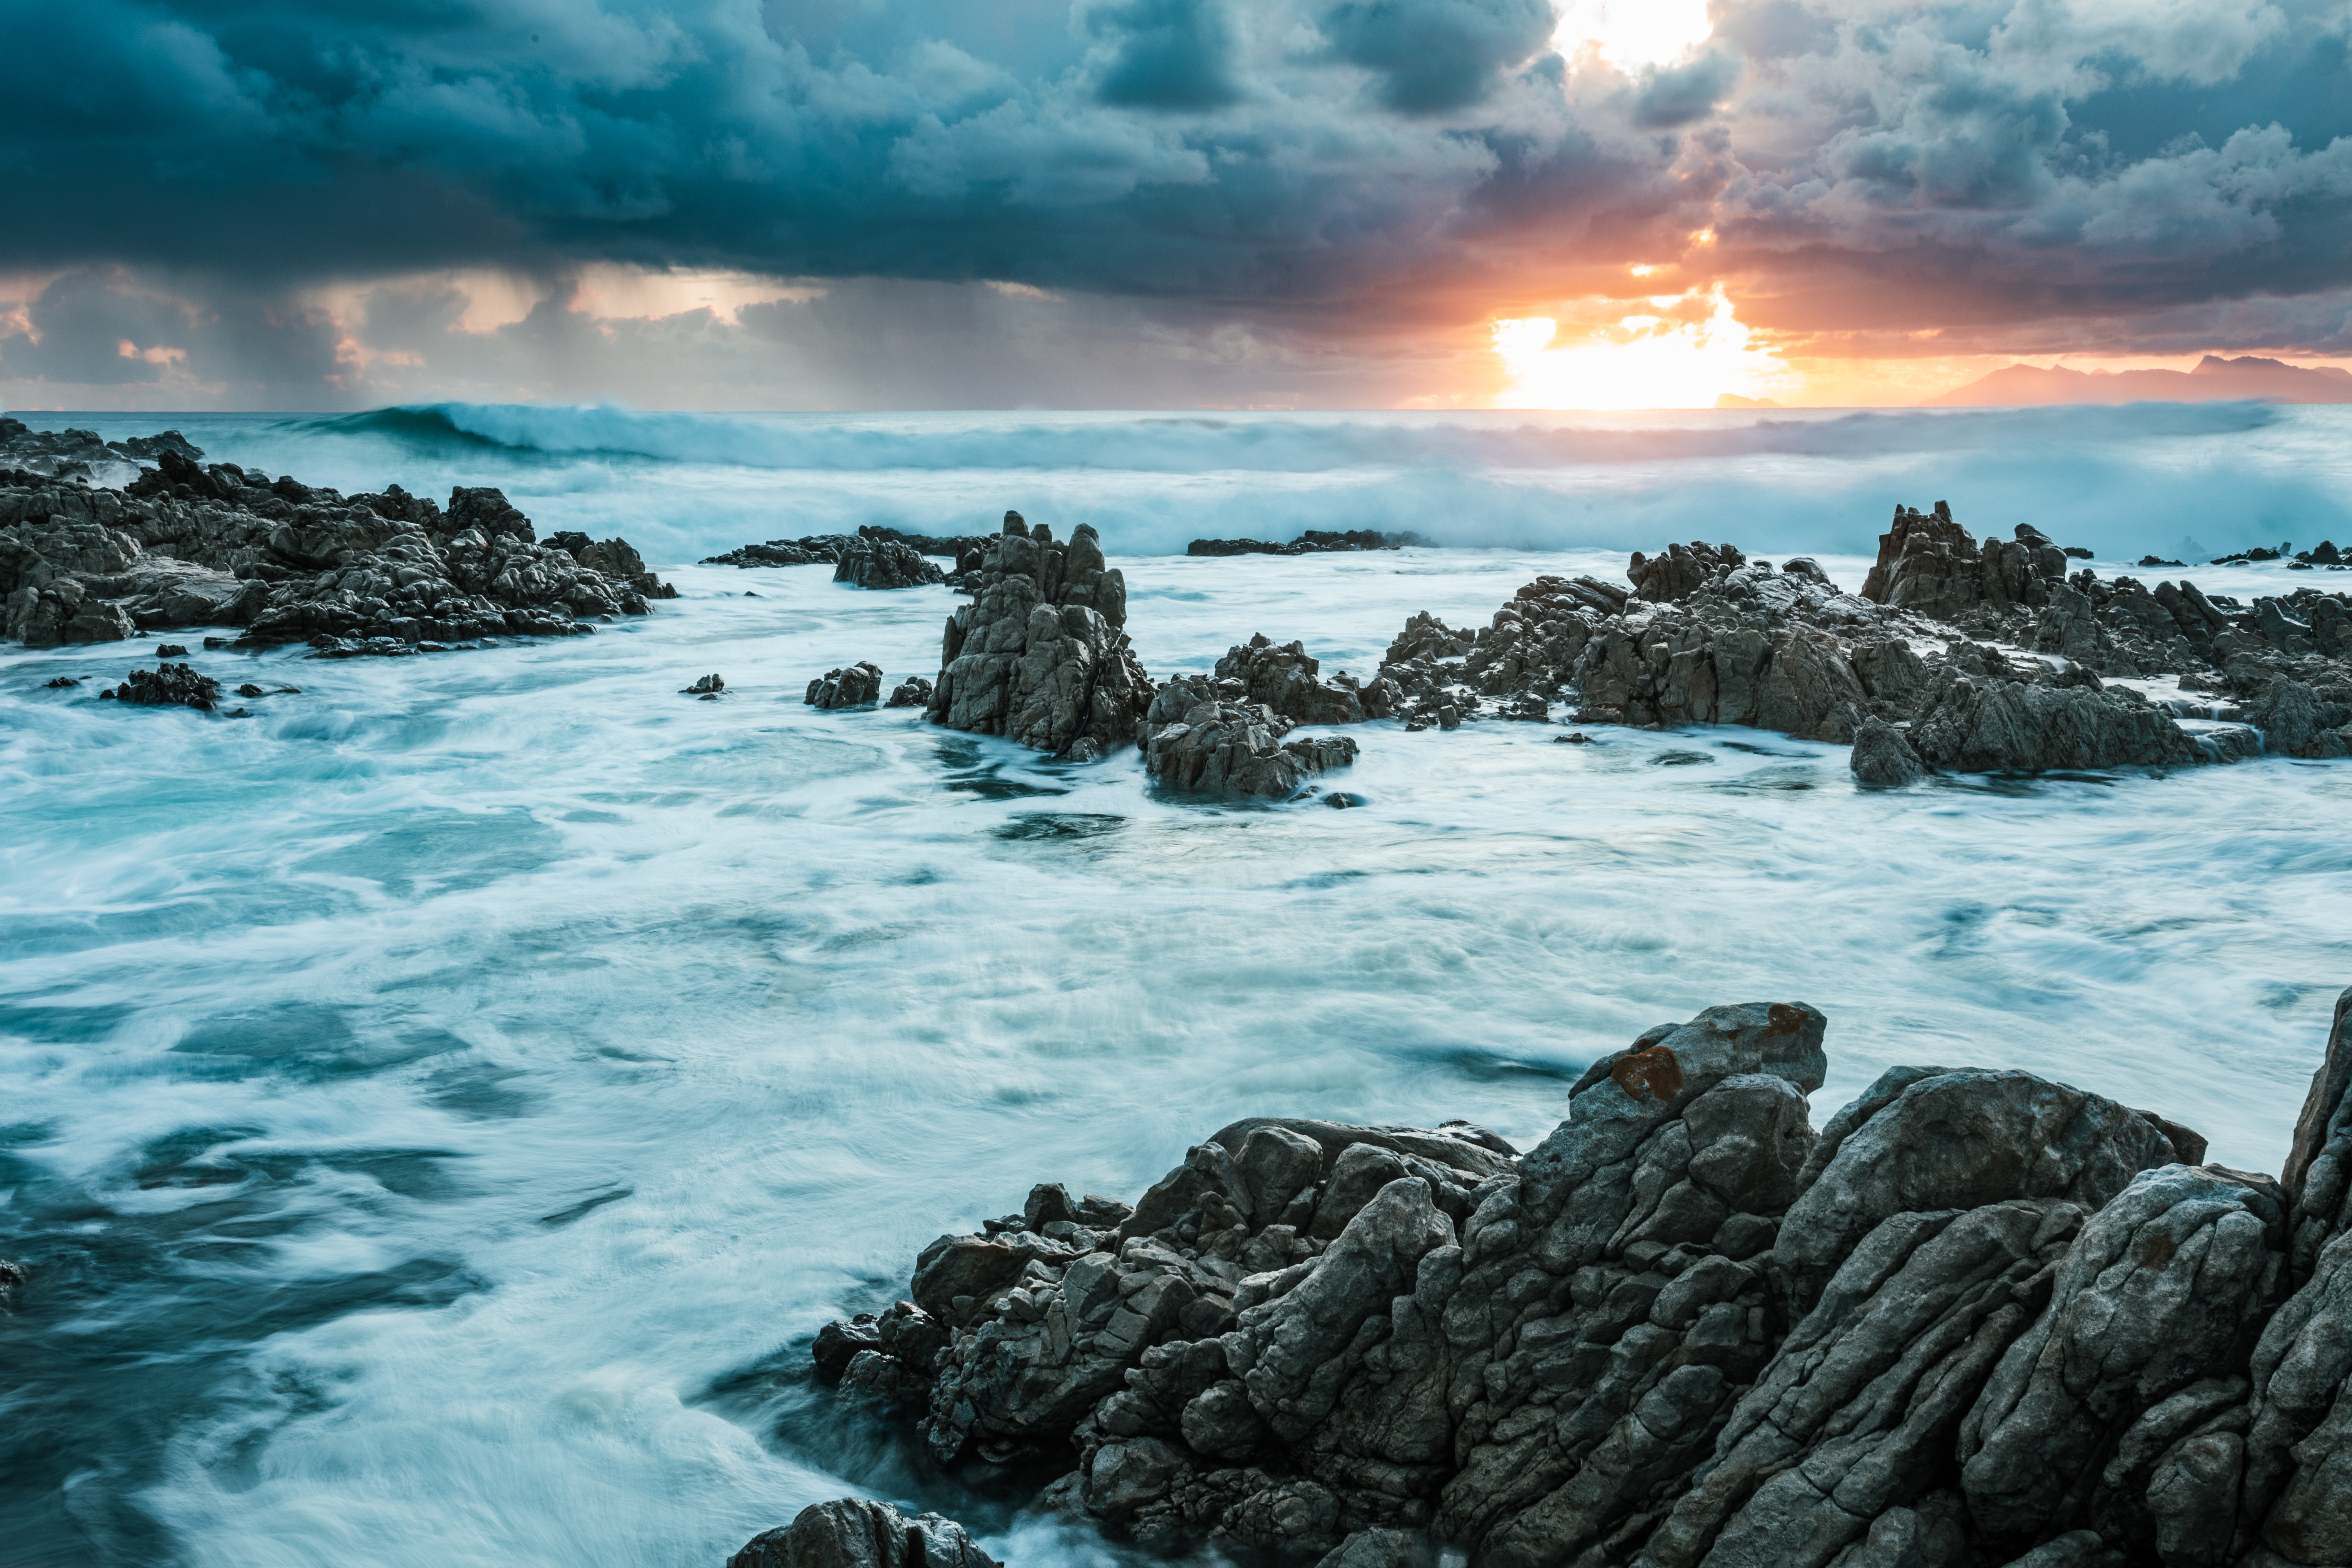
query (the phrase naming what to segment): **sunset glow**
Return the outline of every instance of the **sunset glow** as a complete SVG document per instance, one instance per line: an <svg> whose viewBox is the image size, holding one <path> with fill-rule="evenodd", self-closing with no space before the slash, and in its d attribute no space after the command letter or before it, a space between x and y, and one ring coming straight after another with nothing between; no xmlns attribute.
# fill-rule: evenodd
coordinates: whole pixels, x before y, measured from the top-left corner
<svg viewBox="0 0 2352 1568"><path fill-rule="evenodd" d="M1709 37L1712 30L1706 0L1570 0L1553 36L1555 47L1571 61L1589 45L1612 66L1627 72L1672 63Z"/></svg>
<svg viewBox="0 0 2352 1568"><path fill-rule="evenodd" d="M1801 385L1801 378L1770 352L1749 346L1750 331L1737 320L1730 302L1717 291L1687 297L1712 304L1709 315L1696 321L1640 313L1561 342L1559 323L1551 318L1499 319L1493 323L1493 348L1511 377L1511 386L1495 398L1495 407L1613 409L1710 407L1726 392L1747 397L1780 396ZM1650 302L1661 311L1684 302L1682 298L1662 297Z"/></svg>

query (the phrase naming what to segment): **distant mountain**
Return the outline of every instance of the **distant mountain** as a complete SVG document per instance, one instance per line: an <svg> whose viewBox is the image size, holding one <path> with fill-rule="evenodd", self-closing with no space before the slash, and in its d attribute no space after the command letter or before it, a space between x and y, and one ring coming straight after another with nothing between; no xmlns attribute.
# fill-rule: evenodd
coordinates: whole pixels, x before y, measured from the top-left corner
<svg viewBox="0 0 2352 1568"><path fill-rule="evenodd" d="M1924 401L1926 406L2014 406L2166 401L2262 400L2292 404L2352 404L2352 372L2334 367L2307 368L2252 356L2224 360L2209 354L2192 371L2148 370L2103 372L2012 364L1953 391Z"/></svg>
<svg viewBox="0 0 2352 1568"><path fill-rule="evenodd" d="M1715 406L1718 409L1779 408L1785 406L1778 401L1769 397L1752 398L1731 393L1718 395Z"/></svg>

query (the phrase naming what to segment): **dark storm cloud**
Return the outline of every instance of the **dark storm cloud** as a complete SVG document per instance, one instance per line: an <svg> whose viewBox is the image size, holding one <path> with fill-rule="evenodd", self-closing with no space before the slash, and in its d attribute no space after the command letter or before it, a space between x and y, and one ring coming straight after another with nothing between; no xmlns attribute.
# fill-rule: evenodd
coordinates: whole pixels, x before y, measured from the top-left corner
<svg viewBox="0 0 2352 1568"><path fill-rule="evenodd" d="M1320 26L1339 58L1380 75L1379 100L1388 108L1411 115L1460 110L1486 99L1508 71L1546 47L1556 20L1549 0L1345 0L1322 13Z"/></svg>
<svg viewBox="0 0 2352 1568"><path fill-rule="evenodd" d="M582 363L562 281L598 261L833 280L834 302L797 320L848 333L889 312L871 289L1010 282L1124 306L1141 341L1190 367L1359 347L1627 287L1627 263L1679 264L1680 288L1723 281L1752 325L1861 344L1931 328L1993 348L2064 330L2115 349L2172 341L2200 320L2250 348L2343 343L2341 314L2309 306L2352 285L2352 107L2345 8L2294 0L1714 0L1715 41L1680 62L1625 69L1550 53L1551 0L82 0L12 8L0 63L0 271L49 279L0 323L0 384L330 387L383 385L394 355L468 365L498 345ZM542 331L463 331L461 293L411 284L329 318L320 290L454 268L497 268L542 284ZM751 331L728 319L663 340L681 354ZM975 330L1040 330L974 295Z"/></svg>

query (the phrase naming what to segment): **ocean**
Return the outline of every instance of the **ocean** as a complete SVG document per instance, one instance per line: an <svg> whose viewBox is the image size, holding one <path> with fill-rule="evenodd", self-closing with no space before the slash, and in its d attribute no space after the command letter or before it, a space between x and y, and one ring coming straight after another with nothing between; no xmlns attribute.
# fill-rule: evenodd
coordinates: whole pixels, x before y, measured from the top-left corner
<svg viewBox="0 0 2352 1568"><path fill-rule="evenodd" d="M1011 506L1057 532L1091 521L1130 583L1130 633L1154 676L1198 668L1257 631L1366 676L1412 612L1475 624L1542 572L1622 573L1626 552L1697 537L1815 556L1852 588L1892 507L1944 500L1979 533L2029 521L2121 572L2142 552L2352 539L2352 410L2228 405L1843 414L746 416L446 405L349 416L22 416L122 436L177 426L211 456L345 489L498 484L541 525L627 536L682 594L596 636L395 660L306 661L301 648L198 655L208 673L298 685L236 721L40 689L57 673L121 678L135 647L0 648L0 1245L31 1277L0 1329L0 1564L706 1567L808 1502L860 1490L957 1512L1015 1565L1108 1563L1111 1548L1017 1518L985 1477L944 1475L811 1384L806 1342L825 1319L888 1302L928 1239L1013 1210L1038 1180L1130 1199L1214 1128L1250 1113L1486 1125L1526 1148L1555 1125L1582 1067L1652 1026L1724 1001L1802 999L1828 1014L1831 1069L1815 1125L1890 1064L2030 1068L2197 1126L2223 1164L2276 1171L2352 956L2352 764L2268 759L2225 768L1856 790L1841 749L1740 729L1647 733L1481 721L1453 733L1363 726L1353 809L1200 804L1147 787L1133 753L1076 766L928 727L908 710L817 713L799 700L812 676L864 658L899 677L934 672L948 590L859 593L815 568L743 572L691 563L738 543L881 523L931 533L985 531ZM1439 547L1293 559L1183 557L1187 539L1412 528ZM2238 595L2347 582L2260 566L2158 572ZM724 700L678 694L717 671Z"/></svg>

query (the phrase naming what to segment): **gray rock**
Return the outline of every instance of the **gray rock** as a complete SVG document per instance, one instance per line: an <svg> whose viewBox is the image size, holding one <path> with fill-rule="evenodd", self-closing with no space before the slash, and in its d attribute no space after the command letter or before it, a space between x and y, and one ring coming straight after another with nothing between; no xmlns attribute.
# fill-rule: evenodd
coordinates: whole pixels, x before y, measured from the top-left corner
<svg viewBox="0 0 2352 1568"><path fill-rule="evenodd" d="M839 554L833 581L866 589L890 590L939 583L945 577L941 568L908 544L895 541L858 538L848 542Z"/></svg>
<svg viewBox="0 0 2352 1568"><path fill-rule="evenodd" d="M1856 731L1850 760L1851 769L1859 783L1873 787L1899 787L1925 777L1927 770L1899 729L1874 716L1865 717Z"/></svg>
<svg viewBox="0 0 2352 1568"><path fill-rule="evenodd" d="M1326 735L1286 741L1295 721L1264 706L1225 700L1202 678L1179 678L1162 685L1153 696L1137 731L1150 776L1164 786L1194 793L1281 800L1296 795L1309 778L1353 763L1359 748L1352 737Z"/></svg>
<svg viewBox="0 0 2352 1568"><path fill-rule="evenodd" d="M959 1523L930 1512L908 1518L888 1503L862 1499L842 1499L805 1508L790 1525L758 1535L730 1558L726 1568L999 1568Z"/></svg>
<svg viewBox="0 0 2352 1568"><path fill-rule="evenodd" d="M2315 1070L2281 1177L2293 1206L2291 1258L2296 1279L2310 1278L2321 1249L2335 1237L2352 1230L2352 987L2337 996L2329 1039L2322 1066Z"/></svg>
<svg viewBox="0 0 2352 1568"><path fill-rule="evenodd" d="M2285 1201L2274 1183L2211 1168L2173 1165L2142 1173L2091 1219L2056 1273L2048 1310L2010 1349L1958 1436L1963 1489L1975 1523L1990 1538L2021 1546L2084 1525L2171 1565L2224 1563L2236 1515L2237 1432L2213 1428L2208 1418L2231 1409L2242 1432L2245 1381L2235 1376L2285 1290ZM2184 1510L2168 1494L2186 1491L2195 1501L2186 1514L2219 1522L2218 1539L2183 1540ZM2159 1520L2176 1521L2170 1550L2157 1551ZM2210 1495L2215 1460L2227 1471L2226 1496Z"/></svg>
<svg viewBox="0 0 2352 1568"><path fill-rule="evenodd" d="M829 710L868 705L878 700L884 674L880 668L867 661L835 669L808 683L803 699L804 704Z"/></svg>
<svg viewBox="0 0 2352 1568"><path fill-rule="evenodd" d="M884 705L890 708L925 708L929 706L933 689L931 680L919 677L910 677L893 689Z"/></svg>
<svg viewBox="0 0 2352 1568"><path fill-rule="evenodd" d="M2095 1210L2122 1192L2140 1172L2183 1161L2184 1152L2157 1119L2096 1095L2014 1070L1891 1068L1823 1131L1771 1260L1796 1313L1810 1310L1823 1286L1866 1232L1895 1214L1963 1207L2015 1199L2062 1199ZM2189 1157L2202 1158L2201 1139Z"/></svg>
<svg viewBox="0 0 2352 1568"><path fill-rule="evenodd" d="M1982 680L1947 668L1914 716L1907 737L1916 752L1930 765L1963 772L2034 771L2192 764L2204 756L2168 713L2155 708L2130 688L2063 688L2016 680Z"/></svg>
<svg viewBox="0 0 2352 1568"><path fill-rule="evenodd" d="M1213 672L1223 695L1224 682L1237 682L1239 700L1264 707L1296 722L1313 724L1352 723L1381 713L1369 712L1363 696L1351 680L1328 681L1320 678L1318 661L1307 654L1301 642L1277 646L1260 634L1245 644L1234 646L1218 662ZM1373 708L1383 708L1380 694L1376 694Z"/></svg>
<svg viewBox="0 0 2352 1568"><path fill-rule="evenodd" d="M1085 761L1129 742L1151 695L1150 679L1131 652L1124 630L1126 594L1123 574L1107 566L1095 530L1081 524L1066 546L1055 542L1042 526L1033 533L1018 513L1008 512L1003 533L985 555L974 600L950 616L942 642L942 666L927 710L933 721L959 731L1003 735L1031 747Z"/></svg>

